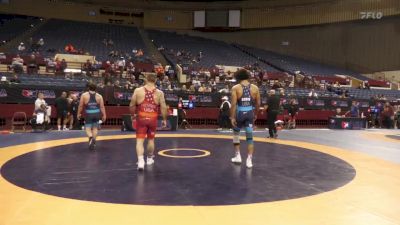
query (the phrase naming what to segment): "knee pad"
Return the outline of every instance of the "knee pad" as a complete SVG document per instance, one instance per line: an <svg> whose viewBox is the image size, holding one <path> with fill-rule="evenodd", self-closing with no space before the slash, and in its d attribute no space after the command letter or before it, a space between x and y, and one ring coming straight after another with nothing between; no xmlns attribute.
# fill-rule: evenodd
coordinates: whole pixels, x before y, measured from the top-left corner
<svg viewBox="0 0 400 225"><path fill-rule="evenodd" d="M251 127L246 127L245 132L246 130L246 142L249 144L253 144L253 128Z"/></svg>
<svg viewBox="0 0 400 225"><path fill-rule="evenodd" d="M239 145L240 143L240 128L239 130L239 131L238 131L234 129L233 134L234 134L233 137L233 144L235 145Z"/></svg>

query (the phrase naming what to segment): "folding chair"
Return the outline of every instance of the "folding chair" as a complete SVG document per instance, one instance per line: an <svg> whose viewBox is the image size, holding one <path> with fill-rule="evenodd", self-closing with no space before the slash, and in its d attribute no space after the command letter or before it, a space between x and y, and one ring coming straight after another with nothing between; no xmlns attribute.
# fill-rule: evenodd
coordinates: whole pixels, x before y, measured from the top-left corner
<svg viewBox="0 0 400 225"><path fill-rule="evenodd" d="M11 131L15 131L14 130L16 126L21 126L23 127L23 131L27 131L26 130L27 117L25 112L15 112L12 118L12 127Z"/></svg>

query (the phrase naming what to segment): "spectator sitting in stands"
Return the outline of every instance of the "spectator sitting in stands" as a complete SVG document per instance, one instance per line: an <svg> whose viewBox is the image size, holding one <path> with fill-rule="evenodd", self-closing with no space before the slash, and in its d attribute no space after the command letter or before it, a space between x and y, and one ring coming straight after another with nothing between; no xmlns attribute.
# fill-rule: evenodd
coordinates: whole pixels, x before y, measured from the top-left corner
<svg viewBox="0 0 400 225"><path fill-rule="evenodd" d="M70 54L75 54L77 52L72 44L67 44L64 49L65 51L66 52Z"/></svg>
<svg viewBox="0 0 400 225"><path fill-rule="evenodd" d="M226 86L222 89L218 91L219 93L226 94L230 92L229 85L224 85Z"/></svg>
<svg viewBox="0 0 400 225"><path fill-rule="evenodd" d="M310 97L312 97L317 98L318 96L318 95L313 88L312 90L311 88L311 90L308 95Z"/></svg>
<svg viewBox="0 0 400 225"><path fill-rule="evenodd" d="M42 38L40 38L38 42L37 41L37 45L40 47L43 47L45 43L44 44L44 39Z"/></svg>
<svg viewBox="0 0 400 225"><path fill-rule="evenodd" d="M181 91L187 91L187 86L186 85L182 85Z"/></svg>
<svg viewBox="0 0 400 225"><path fill-rule="evenodd" d="M27 68L27 73L30 74L36 74L38 72L39 68L37 64L36 58L34 54L32 54L29 59L27 65L28 65Z"/></svg>
<svg viewBox="0 0 400 225"><path fill-rule="evenodd" d="M117 60L116 64L118 68L119 73L119 77L122 77L122 75L125 69L126 63L126 62L124 58L125 57L121 57Z"/></svg>
<svg viewBox="0 0 400 225"><path fill-rule="evenodd" d="M365 81L364 84L364 89L370 90L370 86L368 81Z"/></svg>
<svg viewBox="0 0 400 225"><path fill-rule="evenodd" d="M129 62L127 66L127 73L129 77L133 77L135 70L135 64L134 66L133 62Z"/></svg>
<svg viewBox="0 0 400 225"><path fill-rule="evenodd" d="M123 88L122 87L120 84L120 81L118 80L117 79L114 83L114 88L119 89Z"/></svg>
<svg viewBox="0 0 400 225"><path fill-rule="evenodd" d="M18 54L16 57L12 59L12 62L11 67L15 73L22 73L23 71L23 67L24 61Z"/></svg>
<svg viewBox="0 0 400 225"><path fill-rule="evenodd" d="M25 51L26 48L23 42L21 42L18 47L18 51L22 52Z"/></svg>
<svg viewBox="0 0 400 225"><path fill-rule="evenodd" d="M196 77L196 78L192 80L192 84L197 88L199 88L201 86L201 82L200 82L198 77Z"/></svg>
<svg viewBox="0 0 400 225"><path fill-rule="evenodd" d="M281 86L279 82L280 81L275 81L272 87L272 89L276 90L280 88L281 88Z"/></svg>
<svg viewBox="0 0 400 225"><path fill-rule="evenodd" d="M57 64L54 60L50 59L46 59L45 62L46 60L46 72L55 72Z"/></svg>
<svg viewBox="0 0 400 225"><path fill-rule="evenodd" d="M64 75L64 71L67 67L67 61L66 63L65 59L60 60L62 61L56 60L57 64L56 69L56 71L57 74L61 74Z"/></svg>
<svg viewBox="0 0 400 225"><path fill-rule="evenodd" d="M92 72L94 69L92 65L92 64L88 58L87 61L84 63L82 68L83 70L86 74L86 75L91 76L92 74Z"/></svg>
<svg viewBox="0 0 400 225"><path fill-rule="evenodd" d="M206 88L204 84L200 84L202 85L198 88L198 92L203 93L205 92Z"/></svg>
<svg viewBox="0 0 400 225"><path fill-rule="evenodd" d="M105 87L104 82L102 81L98 83L97 87L101 89Z"/></svg>
<svg viewBox="0 0 400 225"><path fill-rule="evenodd" d="M144 54L143 50L141 49L139 49L135 55L135 57L142 57Z"/></svg>
<svg viewBox="0 0 400 225"><path fill-rule="evenodd" d="M335 113L335 117L344 117L344 115L342 113L341 108L336 108Z"/></svg>
<svg viewBox="0 0 400 225"><path fill-rule="evenodd" d="M210 93L212 92L212 88L208 85L206 86L205 87L204 92L209 93Z"/></svg>
<svg viewBox="0 0 400 225"><path fill-rule="evenodd" d="M192 84L189 88L188 92L192 92L190 93L195 92L196 92L196 90L195 85Z"/></svg>
<svg viewBox="0 0 400 225"><path fill-rule="evenodd" d="M5 76L1 76L0 84L7 84L10 82L7 81L7 77Z"/></svg>
<svg viewBox="0 0 400 225"><path fill-rule="evenodd" d="M17 74L14 74L13 78L10 79L10 83L14 84L18 84L22 82L21 81L18 77Z"/></svg>
<svg viewBox="0 0 400 225"><path fill-rule="evenodd" d="M112 39L109 39L107 42L107 46L112 46L110 47L114 46L114 43Z"/></svg>

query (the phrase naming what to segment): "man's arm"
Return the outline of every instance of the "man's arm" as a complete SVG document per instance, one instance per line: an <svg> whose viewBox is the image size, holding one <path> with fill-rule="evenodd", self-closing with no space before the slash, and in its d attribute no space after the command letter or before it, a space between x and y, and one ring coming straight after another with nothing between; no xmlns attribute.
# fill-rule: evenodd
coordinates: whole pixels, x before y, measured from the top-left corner
<svg viewBox="0 0 400 225"><path fill-rule="evenodd" d="M234 127L236 127L237 123L236 125L236 119L237 103L237 96L236 89L237 88L233 87L231 93L231 105L230 116L231 122Z"/></svg>
<svg viewBox="0 0 400 225"><path fill-rule="evenodd" d="M107 117L106 115L106 111L105 109L103 97L100 95L99 94L100 98L100 103L99 101L100 108L102 115L102 120L103 124L105 122Z"/></svg>
<svg viewBox="0 0 400 225"><path fill-rule="evenodd" d="M261 103L261 99L260 94L258 87L254 85L255 89L256 89L255 102L254 116L254 120L258 119L257 118L258 113L260 108Z"/></svg>
<svg viewBox="0 0 400 225"><path fill-rule="evenodd" d="M129 107L131 114L131 115L135 115L136 113L136 103L137 105L136 101L137 103L136 97L137 99L137 92L138 88L136 88L131 98L131 101Z"/></svg>
<svg viewBox="0 0 400 225"><path fill-rule="evenodd" d="M160 108L163 120L162 123L163 127L166 127L167 125L167 118L168 114L167 107L165 100L164 93L161 91L159 91L160 95L159 93L159 98Z"/></svg>
<svg viewBox="0 0 400 225"><path fill-rule="evenodd" d="M80 99L79 104L77 115L77 116L78 121L81 117L81 114L83 109L84 103L84 98L85 94L83 94Z"/></svg>

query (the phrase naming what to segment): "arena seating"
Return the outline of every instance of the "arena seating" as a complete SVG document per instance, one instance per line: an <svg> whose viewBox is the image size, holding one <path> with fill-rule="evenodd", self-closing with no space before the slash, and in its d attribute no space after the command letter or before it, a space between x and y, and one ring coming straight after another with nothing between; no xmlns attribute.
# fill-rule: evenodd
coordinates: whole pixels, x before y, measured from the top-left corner
<svg viewBox="0 0 400 225"><path fill-rule="evenodd" d="M23 16L7 15L0 15L0 42L7 41L9 41L32 27L30 26L36 24L40 21L38 18L32 17Z"/></svg>
<svg viewBox="0 0 400 225"><path fill-rule="evenodd" d="M55 52L48 50L54 50L61 53L64 53L64 48L67 44L71 44L76 49L82 49L92 55L95 55L97 60L102 61L110 59L109 55L110 51L118 51L132 55L132 49L142 49L146 55L145 45L137 29L133 27L96 23L78 22L53 19L50 20L42 27L33 34L33 39L36 40L43 38L45 43L44 47L40 49L40 53L45 56L50 57L54 56ZM103 42L104 39L110 39L114 42L113 47L107 47Z"/></svg>
<svg viewBox="0 0 400 225"><path fill-rule="evenodd" d="M341 75L348 75L361 80L367 80L369 79L358 73L351 71L327 65L325 65L313 62L290 56L283 55L269 51L264 50L245 46L241 45L234 45L238 48L251 55L275 66L281 69L281 70L293 73L296 71L300 71L308 75L328 76Z"/></svg>
<svg viewBox="0 0 400 225"><path fill-rule="evenodd" d="M216 65L241 66L248 65L252 65L257 62L266 71L278 71L264 63L261 63L255 58L243 52L224 42L197 37L193 37L186 35L182 35L171 32L166 32L153 30L149 30L149 35L157 46L165 48L162 52L165 57L171 62L175 64L178 63L185 65L190 65L196 67L210 68ZM191 57L176 57L176 52L182 51L191 53ZM202 51L202 58L198 61L198 53ZM193 58L198 62L193 64Z"/></svg>

